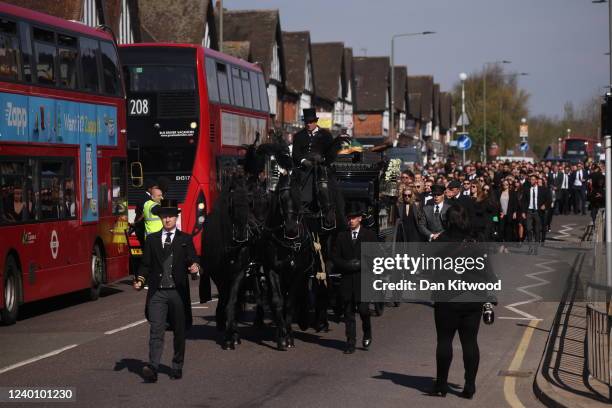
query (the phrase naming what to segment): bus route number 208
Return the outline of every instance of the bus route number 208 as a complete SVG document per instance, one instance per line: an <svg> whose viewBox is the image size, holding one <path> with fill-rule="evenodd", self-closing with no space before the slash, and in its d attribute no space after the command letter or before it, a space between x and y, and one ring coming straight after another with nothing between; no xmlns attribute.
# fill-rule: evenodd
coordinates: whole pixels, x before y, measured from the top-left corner
<svg viewBox="0 0 612 408"><path fill-rule="evenodd" d="M149 99L128 99L128 116L148 116L150 113L150 103Z"/></svg>

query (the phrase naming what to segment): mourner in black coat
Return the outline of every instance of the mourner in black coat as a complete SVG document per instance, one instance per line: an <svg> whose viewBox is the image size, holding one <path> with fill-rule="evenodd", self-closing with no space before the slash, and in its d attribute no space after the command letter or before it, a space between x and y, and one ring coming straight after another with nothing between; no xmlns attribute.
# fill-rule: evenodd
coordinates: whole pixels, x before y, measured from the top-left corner
<svg viewBox="0 0 612 408"><path fill-rule="evenodd" d="M145 283L148 287L145 314L150 324L149 355L149 364L143 370L143 375L148 382L155 382L157 378L157 372L162 355L165 330L174 330L174 354L172 364L171 378L178 379L182 377L182 368L184 360L186 331L192 327L192 317L188 273L197 273L200 268L197 262L197 255L190 235L182 232L176 228L176 221L179 210L167 201L163 200L157 214L161 218L164 225L163 229L148 236L144 248L143 257L134 286L139 291Z"/></svg>
<svg viewBox="0 0 612 408"><path fill-rule="evenodd" d="M314 109L304 109L304 116L305 128L293 135L292 150L292 158L296 167L311 167L314 159L324 164L329 164L334 160L337 153L332 147L333 143L333 137L330 132L317 126L317 122L318 118Z"/></svg>
<svg viewBox="0 0 612 408"><path fill-rule="evenodd" d="M351 202L347 212L347 217L349 221L349 230L339 232L332 248L331 258L334 265L339 271L341 275L341 282L340 289L344 302L347 343L345 354L351 354L355 352L356 336L356 330L355 309L358 309L361 318L363 330L363 345L366 350L371 343L372 338L369 303L361 301L361 243L370 242L375 242L377 238L376 234L361 225L362 214L366 211L364 206L357 202Z"/></svg>

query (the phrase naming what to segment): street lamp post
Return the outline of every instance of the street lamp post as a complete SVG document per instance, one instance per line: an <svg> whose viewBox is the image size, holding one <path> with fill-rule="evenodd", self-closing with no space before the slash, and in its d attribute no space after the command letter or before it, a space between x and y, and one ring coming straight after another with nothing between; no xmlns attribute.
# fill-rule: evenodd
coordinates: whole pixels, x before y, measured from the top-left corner
<svg viewBox="0 0 612 408"><path fill-rule="evenodd" d="M462 112L461 117L462 131L464 135L466 132L466 120L467 118L465 110L465 81L467 78L467 74L462 72L463 73L460 73L459 77L461 81L462 89ZM462 150L462 164L465 165L465 150Z"/></svg>
<svg viewBox="0 0 612 408"><path fill-rule="evenodd" d="M489 65L494 64L509 64L512 62L508 60L501 60L497 61L485 62L483 66L483 160L485 164L487 160L487 144L486 113L486 84L487 70Z"/></svg>
<svg viewBox="0 0 612 408"><path fill-rule="evenodd" d="M527 123L527 119L522 117L521 122L523 125ZM523 149L523 158L527 157L526 156L526 149ZM523 139L522 141L524 142L527 141Z"/></svg>
<svg viewBox="0 0 612 408"><path fill-rule="evenodd" d="M436 33L433 31L424 31L422 32L408 33L400 34L396 34L392 36L391 41L391 62L390 85L390 115L389 134L389 138L392 143L395 137L394 130L394 83L395 79L394 70L394 42L396 38L405 37L409 37L434 34Z"/></svg>

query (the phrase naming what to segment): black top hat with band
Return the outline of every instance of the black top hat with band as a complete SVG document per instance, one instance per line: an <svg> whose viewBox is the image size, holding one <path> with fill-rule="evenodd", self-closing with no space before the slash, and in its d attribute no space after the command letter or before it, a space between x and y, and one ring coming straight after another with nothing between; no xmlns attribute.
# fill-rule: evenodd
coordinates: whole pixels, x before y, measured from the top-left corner
<svg viewBox="0 0 612 408"><path fill-rule="evenodd" d="M434 184L431 189L432 195L436 196L443 195L445 191L445 187L443 185L439 184Z"/></svg>
<svg viewBox="0 0 612 408"><path fill-rule="evenodd" d="M171 215L169 216L176 216L180 213L180 209L178 207L176 200L166 199L162 199L162 200L159 206L156 206L150 211L154 214L160 217Z"/></svg>
<svg viewBox="0 0 612 408"><path fill-rule="evenodd" d="M318 120L318 116L316 114L316 109L312 108L307 108L303 110L304 124L315 122Z"/></svg>
<svg viewBox="0 0 612 408"><path fill-rule="evenodd" d="M352 217L363 216L366 211L365 205L362 202L358 201L352 201L350 202L349 202L346 208L346 216L348 217Z"/></svg>

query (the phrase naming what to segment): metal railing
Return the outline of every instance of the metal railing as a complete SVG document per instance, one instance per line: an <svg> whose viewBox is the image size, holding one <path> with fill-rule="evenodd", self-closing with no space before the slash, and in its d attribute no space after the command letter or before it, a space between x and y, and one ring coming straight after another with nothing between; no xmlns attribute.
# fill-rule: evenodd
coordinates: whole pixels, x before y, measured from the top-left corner
<svg viewBox="0 0 612 408"><path fill-rule="evenodd" d="M611 364L612 350L611 346L612 314L612 287L607 276L606 261L606 251L611 249L606 247L605 238L605 212L602 208L597 215L592 231L593 255L593 262L594 266L592 278L588 283L586 296L587 306L586 362L589 375L594 379L608 386L608 398L612 399L612 380Z"/></svg>

